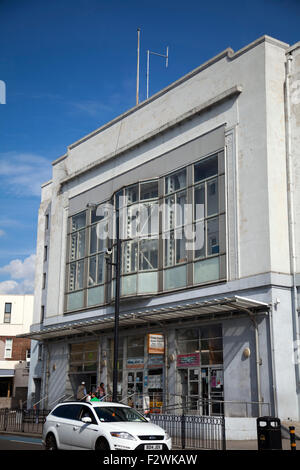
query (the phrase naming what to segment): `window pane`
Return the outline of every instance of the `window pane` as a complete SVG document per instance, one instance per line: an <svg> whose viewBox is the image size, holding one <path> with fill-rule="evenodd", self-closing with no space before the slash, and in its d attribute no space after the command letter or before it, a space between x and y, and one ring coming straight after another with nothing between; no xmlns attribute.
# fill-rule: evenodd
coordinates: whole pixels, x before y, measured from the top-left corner
<svg viewBox="0 0 300 470"><path fill-rule="evenodd" d="M104 287L102 284L101 286L90 288L92 289L88 289L88 306L96 305L105 303L104 302Z"/></svg>
<svg viewBox="0 0 300 470"><path fill-rule="evenodd" d="M147 204L145 203L139 205L139 236L143 236L147 237L153 234L158 233L159 227L159 207L158 203Z"/></svg>
<svg viewBox="0 0 300 470"><path fill-rule="evenodd" d="M127 199L127 204L130 204L138 201L138 185L135 185L125 189L125 195Z"/></svg>
<svg viewBox="0 0 300 470"><path fill-rule="evenodd" d="M139 263L139 269L142 270L146 270L157 269L158 267L158 241L157 239L151 240L142 240L140 243L139 258L140 256Z"/></svg>
<svg viewBox="0 0 300 470"><path fill-rule="evenodd" d="M86 223L86 213L84 212L81 213L76 215L72 217L72 231L75 231L85 227Z"/></svg>
<svg viewBox="0 0 300 470"><path fill-rule="evenodd" d="M89 259L89 272L88 285L91 286L95 285L96 281L96 256L94 256Z"/></svg>
<svg viewBox="0 0 300 470"><path fill-rule="evenodd" d="M12 305L11 303L5 303L5 313L11 313L11 309Z"/></svg>
<svg viewBox="0 0 300 470"><path fill-rule="evenodd" d="M181 230L177 230L176 233L176 264L180 263L185 262L187 261L186 248L186 242L183 229Z"/></svg>
<svg viewBox="0 0 300 470"><path fill-rule="evenodd" d="M133 241L131 242L125 242L123 246L123 273L128 273L133 272L137 270L137 254L138 246L137 242Z"/></svg>
<svg viewBox="0 0 300 470"><path fill-rule="evenodd" d="M194 182L200 181L207 178L218 174L218 157L219 156L215 155L214 156L206 158L194 165Z"/></svg>
<svg viewBox="0 0 300 470"><path fill-rule="evenodd" d="M123 276L121 280L121 291L122 295L126 295L135 294L137 290L137 275L135 274L133 275Z"/></svg>
<svg viewBox="0 0 300 470"><path fill-rule="evenodd" d="M175 226L175 196L172 196L165 199L164 204L163 211L164 209L163 220L163 230L166 231L173 229Z"/></svg>
<svg viewBox="0 0 300 470"><path fill-rule="evenodd" d="M172 175L166 177L165 180L165 194L168 194L178 190L186 187L186 169L184 169L180 171L172 174Z"/></svg>
<svg viewBox="0 0 300 470"><path fill-rule="evenodd" d="M180 287L184 287L186 284L186 265L182 265L184 266L180 266L173 268L172 268L165 270L164 275L164 285L165 289L172 289Z"/></svg>
<svg viewBox="0 0 300 470"><path fill-rule="evenodd" d="M167 234L164 242L165 248L164 258L165 266L171 266L175 264L175 247L174 232L171 232Z"/></svg>
<svg viewBox="0 0 300 470"><path fill-rule="evenodd" d="M85 230L81 230L83 231L78 232L78 249L77 258L83 258L85 254Z"/></svg>
<svg viewBox="0 0 300 470"><path fill-rule="evenodd" d="M185 206L187 203L187 198L186 191L182 192L177 194L176 207L176 225L177 227L185 224Z"/></svg>
<svg viewBox="0 0 300 470"><path fill-rule="evenodd" d="M69 291L71 291L75 290L76 271L76 263L71 263L69 267Z"/></svg>
<svg viewBox="0 0 300 470"><path fill-rule="evenodd" d="M206 186L203 185L195 187L194 192L194 214L195 220L203 219L205 216L205 187Z"/></svg>
<svg viewBox="0 0 300 470"><path fill-rule="evenodd" d="M194 265L194 283L196 284L216 280L218 280L220 276L219 275L219 257L214 257L202 261L196 262Z"/></svg>
<svg viewBox="0 0 300 470"><path fill-rule="evenodd" d="M83 306L83 291L78 291L80 292L74 292L70 294L68 294L67 299L67 309L69 310L73 310L84 307Z"/></svg>
<svg viewBox="0 0 300 470"><path fill-rule="evenodd" d="M219 253L219 223L218 218L214 218L216 219L211 219L207 221L207 255L210 255Z"/></svg>
<svg viewBox="0 0 300 470"><path fill-rule="evenodd" d="M83 283L84 265L84 261L82 260L77 263L77 289L82 289L83 287Z"/></svg>
<svg viewBox="0 0 300 470"><path fill-rule="evenodd" d="M143 200L150 199L158 197L158 182L156 181L150 181L152 182L141 183L140 188L140 200Z"/></svg>
<svg viewBox="0 0 300 470"><path fill-rule="evenodd" d="M100 254L99 256L98 254L98 268L97 283L100 284L104 282L104 264L105 260L104 258L104 254Z"/></svg>
<svg viewBox="0 0 300 470"><path fill-rule="evenodd" d="M205 223L206 222L202 221L195 224L195 232L194 253L194 257L196 258L200 258L205 257Z"/></svg>
<svg viewBox="0 0 300 470"><path fill-rule="evenodd" d="M213 215L218 213L218 181L219 180L215 179L207 183L207 216Z"/></svg>
<svg viewBox="0 0 300 470"><path fill-rule="evenodd" d="M92 228L91 226L90 241L90 253L92 254L97 252L97 226L93 226Z"/></svg>
<svg viewBox="0 0 300 470"><path fill-rule="evenodd" d="M157 292L158 288L158 273L154 271L155 272L147 272L139 273L138 276L138 293L153 293Z"/></svg>
<svg viewBox="0 0 300 470"><path fill-rule="evenodd" d="M70 259L71 261L76 259L77 253L77 233L71 235L71 239L70 254Z"/></svg>

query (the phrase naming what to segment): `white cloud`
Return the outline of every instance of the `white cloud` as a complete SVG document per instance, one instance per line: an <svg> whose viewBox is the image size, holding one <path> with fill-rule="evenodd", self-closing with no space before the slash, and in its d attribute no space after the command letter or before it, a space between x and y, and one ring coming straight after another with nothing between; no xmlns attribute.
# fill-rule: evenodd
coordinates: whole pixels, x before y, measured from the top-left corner
<svg viewBox="0 0 300 470"><path fill-rule="evenodd" d="M33 294L34 290L35 262L36 256L32 254L23 261L19 259L12 260L9 264L5 266L0 268L0 275L9 275L11 279L0 282L0 294Z"/></svg>
<svg viewBox="0 0 300 470"><path fill-rule="evenodd" d="M49 160L39 155L28 153L5 152L0 154L0 175L2 188L4 188L11 193L13 193L18 196L29 195L40 196L41 188L41 184L49 180L51 176L51 165Z"/></svg>

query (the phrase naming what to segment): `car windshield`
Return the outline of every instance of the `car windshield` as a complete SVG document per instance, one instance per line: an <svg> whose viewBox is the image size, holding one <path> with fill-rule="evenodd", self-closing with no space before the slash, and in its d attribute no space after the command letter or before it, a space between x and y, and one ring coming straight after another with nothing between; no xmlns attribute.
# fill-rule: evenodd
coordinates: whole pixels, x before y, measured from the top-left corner
<svg viewBox="0 0 300 470"><path fill-rule="evenodd" d="M96 412L98 417L101 422L121 422L119 421L128 422L148 422L145 418L132 408L118 407L95 407L94 409Z"/></svg>

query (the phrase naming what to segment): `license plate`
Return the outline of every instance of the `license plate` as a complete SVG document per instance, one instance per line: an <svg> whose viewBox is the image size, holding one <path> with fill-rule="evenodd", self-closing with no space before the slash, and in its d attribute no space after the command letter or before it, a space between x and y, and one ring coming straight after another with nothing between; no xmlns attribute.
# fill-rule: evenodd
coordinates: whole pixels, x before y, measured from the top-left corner
<svg viewBox="0 0 300 470"><path fill-rule="evenodd" d="M162 448L162 444L146 444L144 447L145 450L161 450Z"/></svg>

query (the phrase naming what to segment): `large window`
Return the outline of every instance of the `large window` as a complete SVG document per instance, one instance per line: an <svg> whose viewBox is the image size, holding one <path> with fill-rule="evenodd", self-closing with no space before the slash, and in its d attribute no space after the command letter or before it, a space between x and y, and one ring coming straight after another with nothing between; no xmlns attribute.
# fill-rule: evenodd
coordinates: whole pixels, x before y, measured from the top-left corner
<svg viewBox="0 0 300 470"><path fill-rule="evenodd" d="M115 291L116 234L117 220L121 242L120 272L121 278L121 296L149 295L191 286L205 284L225 279L226 272L225 251L226 242L225 217L224 151L206 156L182 168L154 179L141 181L120 189L105 202L92 206L81 212L70 217L68 237L67 290L67 311L71 311L108 303L114 298ZM106 262L105 255L108 248L113 253L110 265Z"/></svg>

